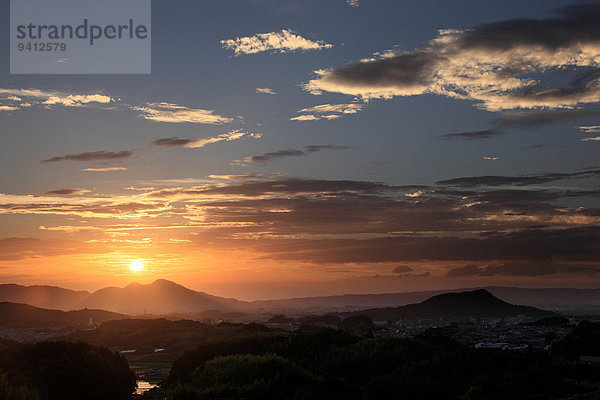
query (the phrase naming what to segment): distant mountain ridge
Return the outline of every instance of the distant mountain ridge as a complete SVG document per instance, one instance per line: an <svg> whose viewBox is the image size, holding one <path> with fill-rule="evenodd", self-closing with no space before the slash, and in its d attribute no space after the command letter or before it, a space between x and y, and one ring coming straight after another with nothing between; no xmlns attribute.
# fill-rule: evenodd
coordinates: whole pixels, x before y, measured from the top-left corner
<svg viewBox="0 0 600 400"><path fill-rule="evenodd" d="M50 286L24 286L13 284L0 284L0 301L28 304L38 307L65 311L86 308L99 309L131 315L137 315L145 313L160 314L190 314L199 313L209 310L219 310L224 312L265 313L273 312L293 314L339 312L400 306L422 302L431 297L450 292L469 291L474 289L463 289L381 294L354 294L274 300L244 301L216 296L186 288L168 280L159 279L150 284L133 283L123 288L111 287L104 288L91 293L84 291L76 291ZM588 312L600 313L600 289L541 289L498 287L484 287L484 289L498 298L513 304L520 304L558 311L573 310L581 313Z"/></svg>
<svg viewBox="0 0 600 400"><path fill-rule="evenodd" d="M366 315L375 320L379 320L422 319L445 319L474 317L479 318L502 318L522 316L533 318L541 318L557 316L554 312L541 310L532 306L513 305L498 298L485 289L455 293L446 293L432 297L420 303L396 307L378 308L363 310L354 312L355 315Z"/></svg>

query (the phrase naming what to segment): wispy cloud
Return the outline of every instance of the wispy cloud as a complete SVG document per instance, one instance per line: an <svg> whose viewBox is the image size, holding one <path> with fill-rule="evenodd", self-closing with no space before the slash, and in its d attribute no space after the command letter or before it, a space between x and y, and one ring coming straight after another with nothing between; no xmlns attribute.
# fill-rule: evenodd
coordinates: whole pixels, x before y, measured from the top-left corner
<svg viewBox="0 0 600 400"><path fill-rule="evenodd" d="M274 174L252 173L245 174L237 174L217 175L215 174L207 176L211 179L226 180L246 180L263 179L267 180L278 179L282 178L285 174Z"/></svg>
<svg viewBox="0 0 600 400"><path fill-rule="evenodd" d="M492 120L492 124L499 126L510 126L530 128L531 127L537 127L550 124L556 122L581 118L598 114L600 112L596 110L570 109L565 110L540 110L518 111L508 111L501 113L501 116Z"/></svg>
<svg viewBox="0 0 600 400"><path fill-rule="evenodd" d="M597 61L600 56L600 33L597 29L600 18L600 6L596 5L569 6L558 11L558 17L538 20L530 19L511 20L488 24L469 29L452 29L440 31L439 36L414 51L397 51L394 57L387 57L340 67L315 71L317 76L305 85L305 89L316 94L323 92L336 92L368 99L418 95L429 93L475 101L480 108L492 111L516 109L553 108L571 108L600 101L600 78L597 67ZM546 76L557 71L568 74L572 79L561 87L556 88L544 81ZM530 77L534 72L539 78Z"/></svg>
<svg viewBox="0 0 600 400"><path fill-rule="evenodd" d="M555 274L557 271L552 262L544 260L523 260L516 262L509 262L498 264L491 264L485 267L481 267L471 264L451 269L447 272L446 276L451 277L487 276L503 275L506 276L538 276Z"/></svg>
<svg viewBox="0 0 600 400"><path fill-rule="evenodd" d="M46 163L64 161L80 161L84 162L97 161L112 161L125 159L133 156L133 151L127 150L114 152L106 151L87 152L54 157L41 161L42 163Z"/></svg>
<svg viewBox="0 0 600 400"><path fill-rule="evenodd" d="M264 88L256 88L256 93L264 94L275 95L276 93L274 90L266 87L262 87Z"/></svg>
<svg viewBox="0 0 600 400"><path fill-rule="evenodd" d="M81 170L81 171L88 172L106 172L121 171L125 171L129 169L125 167L99 167L97 168L86 168Z"/></svg>
<svg viewBox="0 0 600 400"><path fill-rule="evenodd" d="M246 157L241 163L262 163L278 159L291 157L302 156L308 154L303 151L295 149L289 149L287 150L280 150L278 151L265 153L261 155Z"/></svg>
<svg viewBox="0 0 600 400"><path fill-rule="evenodd" d="M95 105L105 105L117 101L107 95L96 93L88 94L66 93L58 91L47 91L36 89L22 89L0 88L0 111L9 111L32 107L34 105L48 106L57 105L61 105L67 107L81 107Z"/></svg>
<svg viewBox="0 0 600 400"><path fill-rule="evenodd" d="M144 119L158 122L177 123L187 123L217 125L233 122L236 118L226 117L218 114L213 110L194 108L166 102L150 102L140 105L124 103L122 99L103 94L75 94L56 91L45 91L37 89L12 89L0 88L0 111L13 111L35 106L48 107L58 106L71 107L94 107L109 110L132 111L138 112L140 117Z"/></svg>
<svg viewBox="0 0 600 400"><path fill-rule="evenodd" d="M225 141L231 141L238 140L245 137L254 138L259 138L263 135L259 133L250 133L239 130L234 130L214 137L195 139L196 140L175 137L169 138L163 138L155 140L151 143L151 146L181 147L194 148L201 148L209 144ZM57 156L40 161L43 163L48 163L64 161L97 162L107 162L124 160L133 157L137 150L124 150L120 151L99 151L87 152ZM119 171L128 170L124 167L102 166L82 169L82 171L91 172L102 172Z"/></svg>
<svg viewBox="0 0 600 400"><path fill-rule="evenodd" d="M395 267L393 271L393 273L409 273L413 271L413 268L409 267L411 266L404 265L400 265L396 267Z"/></svg>
<svg viewBox="0 0 600 400"><path fill-rule="evenodd" d="M233 39L222 40L220 43L224 48L233 50L236 56L243 54L254 54L264 52L271 52L284 53L301 50L303 51L310 50L317 50L330 48L334 46L319 40L315 41L307 39L294 33L293 31L284 29L278 32L263 33L245 37L237 37Z"/></svg>
<svg viewBox="0 0 600 400"><path fill-rule="evenodd" d="M587 133L600 133L600 126L596 125L597 126L580 126L579 129L584 132Z"/></svg>
<svg viewBox="0 0 600 400"><path fill-rule="evenodd" d="M251 156L247 157L243 160L236 160L232 162L235 165L243 165L251 163L264 163L275 160L284 158L302 156L323 150L339 150L350 149L350 146L328 145L308 145L303 150L295 149L288 149L265 153L261 155Z"/></svg>
<svg viewBox="0 0 600 400"><path fill-rule="evenodd" d="M71 240L44 240L29 238L12 237L0 239L0 261L15 260L19 260L29 258L34 258L54 256L70 254L100 253L107 250L95 246L93 247L83 242Z"/></svg>
<svg viewBox="0 0 600 400"><path fill-rule="evenodd" d="M290 118L290 120L301 121L309 121L325 119L331 120L339 118L344 115L351 114L355 114L362 110L364 106L363 104L349 103L351 104L324 104L306 108L299 110L298 113L303 114L295 117Z"/></svg>
<svg viewBox="0 0 600 400"><path fill-rule="evenodd" d="M456 139L471 140L475 140L488 139L503 134L503 132L498 130L482 130L478 131L473 131L457 133L454 133L439 135L438 138L448 140Z"/></svg>
<svg viewBox="0 0 600 400"><path fill-rule="evenodd" d="M589 134L594 133L600 133L600 126L580 126L579 129L584 132ZM597 136L593 137L587 137L580 140L584 142L591 141L600 141L600 136Z"/></svg>
<svg viewBox="0 0 600 400"><path fill-rule="evenodd" d="M359 0L346 0L346 2L349 6L354 7L358 7L359 5Z"/></svg>
<svg viewBox="0 0 600 400"><path fill-rule="evenodd" d="M250 133L239 130L235 130L216 136L207 138L195 139L180 138L176 137L158 139L152 142L152 145L157 146L179 147L196 148L201 148L209 144L225 141L232 141L241 139L245 137L256 138L262 137L262 134L258 133Z"/></svg>
<svg viewBox="0 0 600 400"><path fill-rule="evenodd" d="M487 160L489 160L494 161L499 159L499 157L495 156L483 156L482 159Z"/></svg>
<svg viewBox="0 0 600 400"><path fill-rule="evenodd" d="M214 110L196 109L170 103L161 102L159 103L149 103L145 106L133 107L134 110L141 112L140 116L145 119L159 122L180 123L188 123L205 124L218 125L231 122L235 119L215 114Z"/></svg>
<svg viewBox="0 0 600 400"><path fill-rule="evenodd" d="M60 195L58 196L67 195L82 195L90 192L90 190L74 188L70 188L66 189L59 189L45 192L43 196L54 195Z"/></svg>
<svg viewBox="0 0 600 400"><path fill-rule="evenodd" d="M525 176L484 176L464 177L438 181L437 184L442 186L453 185L465 187L486 186L516 186L537 185L562 180L600 176L600 169L580 172L570 173L553 173Z"/></svg>
<svg viewBox="0 0 600 400"><path fill-rule="evenodd" d="M65 96L53 95L43 102L43 104L50 105L60 104L67 107L74 107L81 106L85 104L94 103L108 104L113 100L108 96L95 94L93 95L67 95Z"/></svg>

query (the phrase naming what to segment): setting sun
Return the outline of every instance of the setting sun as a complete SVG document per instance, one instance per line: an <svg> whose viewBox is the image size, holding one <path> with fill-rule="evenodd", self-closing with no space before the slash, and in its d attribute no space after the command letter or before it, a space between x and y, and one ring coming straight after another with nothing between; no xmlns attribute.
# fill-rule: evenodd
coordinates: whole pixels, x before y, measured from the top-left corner
<svg viewBox="0 0 600 400"><path fill-rule="evenodd" d="M137 260L133 260L129 265L129 269L134 272L139 272L143 270L144 270L144 265L142 261L143 260L135 259Z"/></svg>

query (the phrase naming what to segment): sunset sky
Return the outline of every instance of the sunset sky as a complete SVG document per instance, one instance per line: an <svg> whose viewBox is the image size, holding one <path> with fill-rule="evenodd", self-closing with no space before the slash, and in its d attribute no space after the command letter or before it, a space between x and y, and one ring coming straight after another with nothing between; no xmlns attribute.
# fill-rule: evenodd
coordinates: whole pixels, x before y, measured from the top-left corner
<svg viewBox="0 0 600 400"><path fill-rule="evenodd" d="M348 293L394 292L496 285L532 287L600 287L600 6L566 1L444 1L306 0L190 1L152 1L152 73L148 75L9 75L9 40L0 41L4 67L0 75L0 283L48 284L86 291L164 278L207 293L245 299L260 299ZM9 1L0 1L0 24L9 27Z"/></svg>

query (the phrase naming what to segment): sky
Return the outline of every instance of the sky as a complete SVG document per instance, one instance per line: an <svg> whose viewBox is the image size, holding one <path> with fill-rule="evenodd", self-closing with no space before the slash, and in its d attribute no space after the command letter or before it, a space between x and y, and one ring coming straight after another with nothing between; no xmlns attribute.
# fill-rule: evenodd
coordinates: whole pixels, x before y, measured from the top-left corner
<svg viewBox="0 0 600 400"><path fill-rule="evenodd" d="M9 75L9 1L0 1L0 21L7 39L0 41L0 165L0 283L55 285L83 291L167 278L195 290L246 300L352 293L398 292L494 285L528 287L600 287L600 5L568 1L401 1L343 0L152 1L152 73L137 75Z"/></svg>

